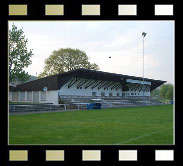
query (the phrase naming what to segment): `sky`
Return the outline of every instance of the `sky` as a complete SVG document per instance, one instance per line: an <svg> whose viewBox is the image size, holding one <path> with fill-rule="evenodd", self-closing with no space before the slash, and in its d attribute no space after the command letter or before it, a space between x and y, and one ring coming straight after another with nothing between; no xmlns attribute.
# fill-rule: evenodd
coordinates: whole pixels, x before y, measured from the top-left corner
<svg viewBox="0 0 183 166"><path fill-rule="evenodd" d="M35 76L40 74L43 70L45 59L51 55L53 51L62 48L77 48L85 52L89 57L89 61L98 65L101 71L141 77L143 76L143 41L142 32L148 33L144 39L144 77L147 78L167 81L167 83L174 83L174 34L174 21L123 21L118 21L9 21L10 30L13 23L19 28L17 29L23 28L25 36L29 40L28 45L28 49L33 49L32 63L29 67L25 69L28 73Z"/></svg>

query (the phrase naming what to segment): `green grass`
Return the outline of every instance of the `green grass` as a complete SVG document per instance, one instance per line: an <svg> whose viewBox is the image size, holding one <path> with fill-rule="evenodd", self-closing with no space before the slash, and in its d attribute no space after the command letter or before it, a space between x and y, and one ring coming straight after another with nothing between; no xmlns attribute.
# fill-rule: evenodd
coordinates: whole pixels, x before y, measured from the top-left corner
<svg viewBox="0 0 183 166"><path fill-rule="evenodd" d="M9 144L173 144L173 105L164 105L162 106L136 107L137 108L122 108L84 111L64 112L47 113L37 114L15 115L9 115Z"/></svg>

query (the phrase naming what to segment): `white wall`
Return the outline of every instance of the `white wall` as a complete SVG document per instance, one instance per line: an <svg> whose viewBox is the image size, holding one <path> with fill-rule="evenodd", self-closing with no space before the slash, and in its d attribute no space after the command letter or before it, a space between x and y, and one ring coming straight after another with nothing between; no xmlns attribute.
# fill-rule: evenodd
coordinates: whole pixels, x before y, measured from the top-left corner
<svg viewBox="0 0 183 166"><path fill-rule="evenodd" d="M102 88L98 90L98 86L93 89L90 87L94 86L92 85L86 89L84 87L89 83L86 83L82 85L82 89L77 89L78 83L79 85L80 79L79 81L72 86L73 87L68 88L68 84L69 85L71 81L68 81L65 85L61 87L59 91L59 95L69 95L86 96L92 96L92 92L96 92L96 96L101 96L101 92L105 92L105 96L109 96L109 93L111 93L114 95L112 96L117 96L117 93L119 93L119 96L122 96L122 88L120 88L117 90L115 89L111 90L112 85L107 89L109 90L104 90L104 87L102 87ZM128 96L132 96L131 94L132 93L133 93L137 95L132 95L135 96L143 96L143 91L138 92L140 91L138 90L136 91L132 91L130 90L125 92L130 94ZM144 92L144 96L150 96L150 91L146 92Z"/></svg>
<svg viewBox="0 0 183 166"><path fill-rule="evenodd" d="M58 105L58 90L54 90L50 91L47 91L46 94L46 100L42 101L41 98L41 91L39 91L39 103L52 103L56 105L57 103ZM33 92L35 91L32 91L32 101L28 100L30 101L27 101L27 91L23 91L25 92L25 100L23 101L20 100L20 92L18 92L18 98L17 102L33 102ZM12 92L9 92L9 100L12 101Z"/></svg>
<svg viewBox="0 0 183 166"><path fill-rule="evenodd" d="M130 94L132 93L136 93L136 95L132 95L135 96L143 96L143 91L138 92L140 91L139 90L133 91L129 90L131 91L126 91L126 94L130 93L129 94L131 95L126 95L129 96L133 96ZM150 95L150 91L144 91L144 96L151 96Z"/></svg>
<svg viewBox="0 0 183 166"><path fill-rule="evenodd" d="M77 86L78 84L80 81L72 86L73 87L68 88L68 84L70 83L70 81L68 82L63 86L61 87L60 91L59 91L61 95L70 95L85 96L92 96L92 92L96 92L96 96L101 96L101 92L105 92L105 96L109 96L109 93L112 93L114 97L115 96L116 96L118 92L120 96L122 96L122 92L121 88L117 90L115 89L111 90L111 88L113 85L108 88L108 90L104 90L104 88L102 88L98 90L98 86L93 89L91 88L93 85L87 88L88 89L83 88L88 84L86 82L82 87L82 89L77 89Z"/></svg>
<svg viewBox="0 0 183 166"><path fill-rule="evenodd" d="M12 101L12 92L9 91L9 101Z"/></svg>
<svg viewBox="0 0 183 166"><path fill-rule="evenodd" d="M47 91L46 94L46 100L45 101L41 101L41 92L39 96L40 100L40 103L52 103L56 105L58 104L58 90L53 90L51 91Z"/></svg>

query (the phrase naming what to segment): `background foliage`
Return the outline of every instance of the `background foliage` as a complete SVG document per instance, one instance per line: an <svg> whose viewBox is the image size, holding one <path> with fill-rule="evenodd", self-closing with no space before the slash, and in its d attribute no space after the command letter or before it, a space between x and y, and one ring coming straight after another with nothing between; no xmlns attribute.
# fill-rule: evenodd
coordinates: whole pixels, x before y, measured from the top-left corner
<svg viewBox="0 0 183 166"><path fill-rule="evenodd" d="M56 74L61 73L80 68L91 69L95 70L99 70L99 68L97 64L89 62L89 58L84 51L78 50L80 49L64 48L66 49L61 48L61 49L53 51L53 52L45 61L45 65L43 71L39 76L39 78L40 78Z"/></svg>
<svg viewBox="0 0 183 166"><path fill-rule="evenodd" d="M20 81L20 82L24 82L28 80L29 79L29 75L28 74L24 69L29 66L32 62L30 58L32 57L33 53L32 54L32 49L28 50L27 46L28 42L28 39L26 39L24 34L23 29L19 29L13 24L11 29L9 31L9 82Z"/></svg>
<svg viewBox="0 0 183 166"><path fill-rule="evenodd" d="M152 97L157 99L160 100L173 100L173 85L169 83L168 84L164 84L158 88L152 91L151 95Z"/></svg>

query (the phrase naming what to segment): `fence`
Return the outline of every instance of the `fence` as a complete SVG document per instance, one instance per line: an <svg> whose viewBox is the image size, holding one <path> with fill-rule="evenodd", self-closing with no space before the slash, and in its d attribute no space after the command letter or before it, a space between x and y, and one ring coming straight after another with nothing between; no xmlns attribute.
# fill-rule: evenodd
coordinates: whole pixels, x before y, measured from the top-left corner
<svg viewBox="0 0 183 166"><path fill-rule="evenodd" d="M10 104L9 107L9 111L10 113L21 112L31 112L46 111L59 111L63 110L65 111L67 110L66 106L68 105L64 104L55 105L49 104L33 104L27 105L29 104L23 105L16 105Z"/></svg>
<svg viewBox="0 0 183 166"><path fill-rule="evenodd" d="M10 113L25 112L38 112L43 111L41 112L50 111L66 111L68 107L70 109L75 109L77 108L78 110L83 109L87 109L87 104L89 103L82 103L78 102L78 103L59 104L58 105L48 104L10 104L9 107L9 111ZM102 100L101 105L102 103L102 108L112 108L129 107L136 107L145 106L156 105L160 105L163 103L158 103L154 101L142 101L128 100L121 102L123 101L112 101ZM73 106L76 108L71 108L71 106Z"/></svg>

